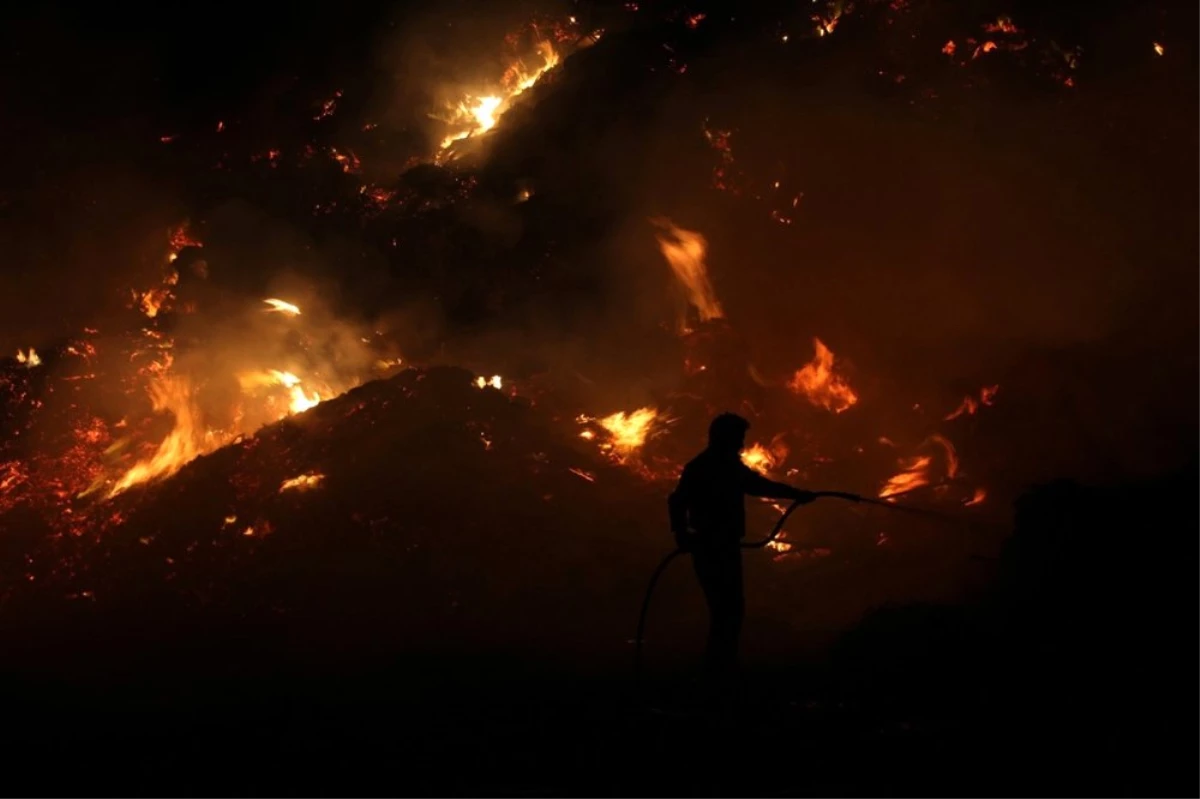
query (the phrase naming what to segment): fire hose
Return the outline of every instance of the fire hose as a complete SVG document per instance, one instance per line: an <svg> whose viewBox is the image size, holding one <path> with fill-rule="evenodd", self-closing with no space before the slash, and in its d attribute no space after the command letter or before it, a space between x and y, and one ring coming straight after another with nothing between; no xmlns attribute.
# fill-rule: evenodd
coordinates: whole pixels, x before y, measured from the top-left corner
<svg viewBox="0 0 1200 799"><path fill-rule="evenodd" d="M653 572L645 593L639 617L635 641L635 675L641 675L642 655L645 626L654 590L659 580L668 567L679 555L684 554L687 550L677 547L664 557ZM943 514L928 510L897 505L883 500L870 498L848 492L834 491L816 491L811 493L814 498L835 498L857 503L863 503L935 518L945 518ZM740 549L759 549L764 548L776 540L782 531L790 515L803 503L797 499L779 517L768 536L759 540L740 543Z"/></svg>

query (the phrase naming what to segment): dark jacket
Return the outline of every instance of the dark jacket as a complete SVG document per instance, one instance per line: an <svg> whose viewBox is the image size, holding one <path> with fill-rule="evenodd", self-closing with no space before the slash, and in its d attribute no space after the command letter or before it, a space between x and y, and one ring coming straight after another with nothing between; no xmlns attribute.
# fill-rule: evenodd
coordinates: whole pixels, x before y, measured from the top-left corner
<svg viewBox="0 0 1200 799"><path fill-rule="evenodd" d="M672 532L679 534L694 531L702 543L732 543L744 538L746 530L744 495L784 499L794 499L799 492L791 486L769 480L744 464L737 453L725 453L707 448L685 466L678 484L668 501Z"/></svg>

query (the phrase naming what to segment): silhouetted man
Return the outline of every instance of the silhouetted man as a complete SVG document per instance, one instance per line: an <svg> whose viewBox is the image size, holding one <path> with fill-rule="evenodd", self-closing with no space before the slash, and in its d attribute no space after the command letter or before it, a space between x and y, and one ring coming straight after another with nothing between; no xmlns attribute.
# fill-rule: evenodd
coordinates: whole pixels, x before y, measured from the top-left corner
<svg viewBox="0 0 1200 799"><path fill-rule="evenodd" d="M711 615L705 663L710 677L728 677L736 667L738 643L744 612L741 542L745 535L744 495L810 502L816 498L812 493L767 479L744 464L740 456L750 424L743 418L731 413L718 415L710 424L708 447L685 466L678 485L669 498L670 523L678 546L690 554Z"/></svg>

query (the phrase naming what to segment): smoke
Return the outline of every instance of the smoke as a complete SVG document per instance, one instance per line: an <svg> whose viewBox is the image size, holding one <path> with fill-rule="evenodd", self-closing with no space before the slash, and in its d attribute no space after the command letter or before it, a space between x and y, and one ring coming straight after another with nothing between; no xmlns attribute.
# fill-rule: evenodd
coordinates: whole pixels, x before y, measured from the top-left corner
<svg viewBox="0 0 1200 799"><path fill-rule="evenodd" d="M95 321L124 326L127 287L151 284L160 269L160 232L186 215L200 223L222 312L183 322L179 333L214 342L208 353L179 354L178 366L202 375L259 368L306 369L340 386L369 373L374 354L362 339L389 338L406 357L457 362L478 371L522 378L550 374L613 410L645 404L671 387L682 349L674 328L678 286L647 219L661 217L705 237L712 293L730 324L746 339L760 380L777 384L810 359L812 337L820 338L865 381L857 414L878 401L932 402L997 382L1039 422L1028 438L1082 453L1075 463L1031 446L1026 459L1073 472L1104 447L1116 463L1162 433L1126 424L1118 435L1105 424L1120 407L1183 426L1194 413L1194 382L1196 201L1189 170L1170 165L1194 157L1194 128L1161 123L1180 92L1137 74L1095 76L1094 88L1069 95L982 84L950 100L900 92L892 64L887 89L879 88L879 42L845 23L796 63L763 46L663 43L656 35L611 35L570 57L512 108L462 162L401 173L414 156L430 159L445 127L430 115L496 81L523 46L505 39L535 17L580 13L574 6L513 4L398 12L359 57L370 62L361 85L348 85L333 128L372 143L362 179L392 186L428 177L431 211L369 224L327 223L299 199L272 197L252 180L216 185L217 208L139 165L71 170L5 211L0 243L16 270L0 300L0 339L11 352ZM262 312L261 300L272 295L298 304L304 315L292 320ZM1098 411L1068 415L1054 405L1064 392L1085 393ZM469 175L479 181L469 201L443 202L438 192ZM717 128L731 131L729 165L704 134ZM1106 123L1115 96L1129 107ZM728 191L714 189L718 167Z"/></svg>

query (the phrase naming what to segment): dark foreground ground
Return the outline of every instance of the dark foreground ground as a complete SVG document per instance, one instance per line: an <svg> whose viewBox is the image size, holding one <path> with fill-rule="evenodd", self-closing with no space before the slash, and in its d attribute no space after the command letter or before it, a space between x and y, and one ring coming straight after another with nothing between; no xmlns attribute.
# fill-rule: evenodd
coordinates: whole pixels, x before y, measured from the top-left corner
<svg viewBox="0 0 1200 799"><path fill-rule="evenodd" d="M253 628L233 634L189 636L190 650L163 654L154 640L125 640L130 650L158 653L140 668L89 669L89 648L81 642L59 677L10 674L4 683L6 782L13 793L94 795L356 795L1180 795L1197 794L1196 473L1192 470L1155 483L1104 490L1059 483L1033 491L1018 504L1017 529L1003 553L992 592L972 606L882 608L846 635L822 664L751 667L742 696L722 708L706 704L689 678L658 673L643 684L617 672L580 676L579 670L469 653L434 658L379 656L324 672L298 663L279 668L255 653Z"/></svg>
<svg viewBox="0 0 1200 799"><path fill-rule="evenodd" d="M456 682L400 671L309 682L241 681L195 684L187 696L162 702L147 685L101 694L59 690L48 702L29 694L8 717L5 748L11 758L10 787L38 794L115 795L886 795L1195 795L1195 725L1176 730L1166 715L1132 720L1108 712L1108 698L1097 695L1091 716L1051 707L982 711L968 705L930 713L846 700L813 688L800 673L760 674L742 702L733 708L703 710L682 696L653 702L629 682L511 679Z"/></svg>

